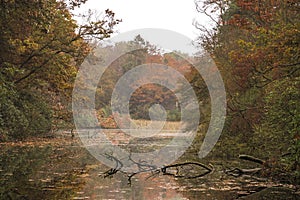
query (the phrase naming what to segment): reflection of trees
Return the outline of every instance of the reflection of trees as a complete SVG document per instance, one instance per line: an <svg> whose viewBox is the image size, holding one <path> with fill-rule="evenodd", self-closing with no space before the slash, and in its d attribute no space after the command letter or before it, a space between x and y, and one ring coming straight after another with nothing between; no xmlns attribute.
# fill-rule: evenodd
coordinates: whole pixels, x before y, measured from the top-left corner
<svg viewBox="0 0 300 200"><path fill-rule="evenodd" d="M74 193L79 190L83 183L78 179L78 175L82 173L82 163L72 161L73 155L80 156L83 154L77 150L71 152L70 150L60 150L53 147L7 147L1 148L0 165L0 173L1 177L0 184L0 199L69 199L76 194Z"/></svg>

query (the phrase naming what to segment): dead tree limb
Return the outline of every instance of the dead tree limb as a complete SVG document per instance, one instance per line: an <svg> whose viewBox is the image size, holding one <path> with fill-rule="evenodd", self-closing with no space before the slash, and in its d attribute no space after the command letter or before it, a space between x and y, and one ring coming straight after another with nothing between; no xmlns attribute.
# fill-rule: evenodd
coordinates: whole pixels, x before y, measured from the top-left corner
<svg viewBox="0 0 300 200"><path fill-rule="evenodd" d="M120 171L120 170L123 166L122 162L115 157L111 155L107 154L104 154L104 156L108 159L112 161L115 161L116 165L115 167L108 170L109 171L104 172L104 178L113 176L115 174Z"/></svg>
<svg viewBox="0 0 300 200"><path fill-rule="evenodd" d="M163 175L168 175L173 176L178 178L182 178L191 179L202 177L212 172L213 171L213 167L212 165L208 166L201 163L195 162L186 162L184 163L179 163L165 166L161 168L161 171ZM198 170L194 170L197 171L197 174L193 175L190 174L192 173L184 174L186 175L180 174L181 167L182 169L184 166L188 166L193 167L193 166L198 167L200 167L206 170L202 173L198 173ZM168 172L168 169L172 169L170 168L175 168L176 170L176 172L174 173Z"/></svg>
<svg viewBox="0 0 300 200"><path fill-rule="evenodd" d="M255 175L261 171L262 171L262 168L245 169L235 168L234 169L226 170L225 171L226 174L236 177L245 176L251 176ZM248 161L253 162L258 164L263 165L267 162L263 160L249 155L241 154L243 155L239 155L239 159Z"/></svg>
<svg viewBox="0 0 300 200"><path fill-rule="evenodd" d="M258 158L248 155L241 154L243 155L239 155L239 159L245 160L257 163L262 165L266 162L263 160Z"/></svg>
<svg viewBox="0 0 300 200"><path fill-rule="evenodd" d="M263 169L261 168L245 169L235 168L231 170L226 170L225 172L226 174L231 176L238 177L246 175L253 175L261 171Z"/></svg>

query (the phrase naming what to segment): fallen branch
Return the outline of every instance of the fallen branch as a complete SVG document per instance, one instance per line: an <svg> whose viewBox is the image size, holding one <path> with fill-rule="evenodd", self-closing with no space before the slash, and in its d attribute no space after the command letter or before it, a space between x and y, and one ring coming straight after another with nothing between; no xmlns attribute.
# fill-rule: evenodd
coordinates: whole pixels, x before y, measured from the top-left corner
<svg viewBox="0 0 300 200"><path fill-rule="evenodd" d="M261 168L245 169L235 168L231 170L226 170L225 173L232 176L237 177L239 177L245 175L253 175L261 171L263 169Z"/></svg>
<svg viewBox="0 0 300 200"><path fill-rule="evenodd" d="M202 177L212 172L214 168L213 167L212 165L208 165L208 166L201 163L195 162L187 162L174 164L165 166L161 168L158 168L154 165L146 163L148 162L142 161L134 161L130 154L129 158L131 162L132 160L133 165L136 165L138 169L137 171L133 173L127 174L128 178L128 184L131 185L131 181L134 176L141 173L151 172L152 174L147 179L154 176L159 174L162 173L162 175L168 175L180 178L192 179ZM115 168L112 168L104 173L104 178L113 176L115 174L119 172L121 172L121 167L122 169L123 165L120 160L108 154L105 154L106 158L110 160L115 161L116 165ZM196 168L200 168L203 170L200 170ZM205 171L203 171L204 168ZM175 173L174 171L175 168ZM200 171L201 173L198 172Z"/></svg>
<svg viewBox="0 0 300 200"><path fill-rule="evenodd" d="M244 155L239 155L239 159L245 160L257 163L262 165L266 162L265 161L258 158L252 156L246 155L242 154Z"/></svg>
<svg viewBox="0 0 300 200"><path fill-rule="evenodd" d="M120 171L120 170L123 166L122 162L113 156L112 156L108 154L104 154L104 156L108 159L112 161L115 161L116 162L116 166L115 167L108 170L109 171L104 172L104 178L109 177L111 177L119 171Z"/></svg>
<svg viewBox="0 0 300 200"><path fill-rule="evenodd" d="M212 165L208 166L201 163L195 162L186 162L184 163L179 163L171 165L166 166L162 168L161 169L161 173L162 171L163 175L170 175L175 177L180 178L192 179L202 177L212 172L213 171L213 167ZM204 172L199 174L198 171L200 170L192 170L196 167L200 167L206 170ZM190 169L189 169L187 174L182 174L182 172L181 171L187 166L192 168ZM170 168L175 168L176 172L174 173L168 172L168 169L172 169ZM190 175L193 174L190 172L194 171L198 172L194 175Z"/></svg>
<svg viewBox="0 0 300 200"><path fill-rule="evenodd" d="M245 169L235 168L231 170L226 170L225 173L232 176L236 177L245 176L252 176L258 173L263 169L261 168ZM244 160L245 160L256 163L262 165L263 165L267 162L263 160L249 155L241 154L243 155L239 155L239 159Z"/></svg>

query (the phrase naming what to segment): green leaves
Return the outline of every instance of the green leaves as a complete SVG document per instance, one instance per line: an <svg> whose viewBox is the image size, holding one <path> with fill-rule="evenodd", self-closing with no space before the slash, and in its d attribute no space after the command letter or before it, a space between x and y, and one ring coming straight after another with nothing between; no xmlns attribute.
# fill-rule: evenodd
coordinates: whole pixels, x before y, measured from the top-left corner
<svg viewBox="0 0 300 200"><path fill-rule="evenodd" d="M38 1L31 0L27 1L8 1L0 3L0 73L1 93L7 93L1 98L0 123L0 130L3 137L22 139L29 135L39 134L48 132L51 127L51 123L58 124L63 120L70 122L70 112L69 107L72 89L77 70L81 63L91 50L91 45L85 40L87 33L89 37L102 39L110 36L113 31L114 26L118 24L121 20L115 20L113 11L107 10L105 13L102 20L91 21L89 26L84 27L77 25L70 10L75 8L86 2L86 0L72 0L64 2L60 0Z"/></svg>
<svg viewBox="0 0 300 200"><path fill-rule="evenodd" d="M299 102L300 94L300 77L292 78L287 78L273 82L272 84L268 86L267 91L268 92L265 98L266 117L263 121L261 125L264 129L264 131L271 133L271 137L276 137L275 141L285 144L289 148L285 151L289 151L290 155L287 160L291 170L300 171L300 159L299 155L300 149L300 137L299 133L300 127L300 100ZM299 173L294 175L300 179Z"/></svg>
<svg viewBox="0 0 300 200"><path fill-rule="evenodd" d="M300 79L299 77L292 79L287 78L282 80L276 81L267 87L267 94L265 98L266 105L265 106L267 117L265 121L271 126L272 126L274 130L281 133L281 135L288 134L292 137L296 137L300 128L300 104L299 100L300 94Z"/></svg>
<svg viewBox="0 0 300 200"><path fill-rule="evenodd" d="M229 109L227 121L228 125L223 133L230 135L236 135L234 139L238 139L243 144L246 140L250 151L256 148L257 154L266 154L266 156L272 156L287 153L289 146L291 153L290 166L294 165L293 169L299 170L299 123L300 119L299 112L300 84L299 86L300 68L300 21L297 12L299 5L296 1L275 1L271 0L261 1L237 0L226 4L228 8L214 20L224 22L217 25L215 32L207 32L202 43L205 49L209 51L215 58L219 68L223 73L228 93L228 105ZM214 8L218 0L206 1L206 6L210 6Z"/></svg>
<svg viewBox="0 0 300 200"><path fill-rule="evenodd" d="M0 86L0 130L1 134L0 137L0 141L7 140L19 139L23 139L31 135L35 135L47 133L51 128L51 111L48 105L46 100L39 95L36 91L27 91L29 90L17 92L12 88L4 86Z"/></svg>

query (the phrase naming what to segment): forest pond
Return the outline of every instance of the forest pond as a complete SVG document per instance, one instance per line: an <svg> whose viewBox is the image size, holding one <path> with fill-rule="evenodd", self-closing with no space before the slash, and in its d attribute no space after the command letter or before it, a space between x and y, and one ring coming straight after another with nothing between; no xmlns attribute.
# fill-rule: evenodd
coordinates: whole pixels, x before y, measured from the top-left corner
<svg viewBox="0 0 300 200"><path fill-rule="evenodd" d="M215 167L214 171L202 177L192 179L180 178L174 176L166 175L160 173L154 174L150 172L140 173L132 177L130 185L128 181L128 175L120 172L105 178L104 172L108 171L110 168L102 164L92 156L89 153L81 144L78 139L69 137L70 138L57 138L45 139L33 142L7 143L0 144L1 151L0 156L0 199L75 199L138 199L177 199L175 200L194 199L300 199L300 197L293 186L277 183L267 180L257 180L247 177L234 177L226 175L222 172L222 168L217 166L223 161L217 160L211 162ZM139 148L149 148L146 143Z"/></svg>

